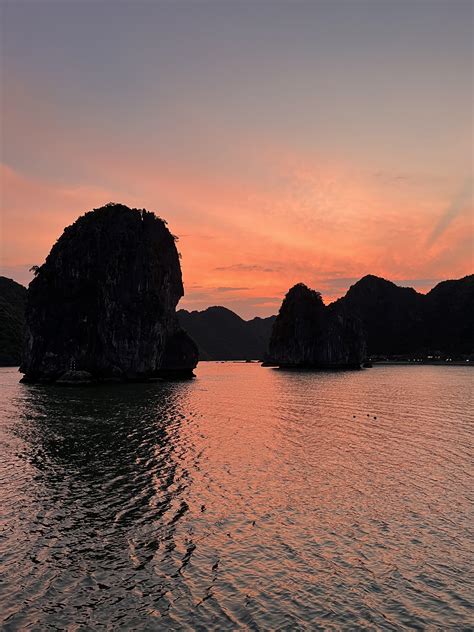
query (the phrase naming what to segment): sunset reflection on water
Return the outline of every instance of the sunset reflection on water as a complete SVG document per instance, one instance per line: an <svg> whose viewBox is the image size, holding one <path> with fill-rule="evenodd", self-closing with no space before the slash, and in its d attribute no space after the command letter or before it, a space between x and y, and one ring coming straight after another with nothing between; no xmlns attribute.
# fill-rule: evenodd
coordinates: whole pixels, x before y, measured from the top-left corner
<svg viewBox="0 0 474 632"><path fill-rule="evenodd" d="M472 375L467 367L379 367L361 372L301 373L264 369L255 364L200 363L195 381L72 389L20 385L14 369L0 370L3 501L5 537L1 546L3 574L7 588L2 608L6 629L107 626L122 629L328 629L427 627L459 629L469 627L469 546L472 536L472 491L469 478L472 459Z"/></svg>

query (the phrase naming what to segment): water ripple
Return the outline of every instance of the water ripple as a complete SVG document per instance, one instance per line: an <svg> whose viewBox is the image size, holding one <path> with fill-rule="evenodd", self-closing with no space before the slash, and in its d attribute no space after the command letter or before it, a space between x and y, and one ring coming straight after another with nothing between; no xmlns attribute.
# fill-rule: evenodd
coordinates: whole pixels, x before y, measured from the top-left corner
<svg viewBox="0 0 474 632"><path fill-rule="evenodd" d="M2 453L0 475L3 494L0 551L4 588L1 600L3 629L234 630L471 629L473 526L472 445L472 370L460 367L380 367L360 372L310 374L263 369L256 365L201 363L194 382L70 389L20 385L15 371L0 368Z"/></svg>

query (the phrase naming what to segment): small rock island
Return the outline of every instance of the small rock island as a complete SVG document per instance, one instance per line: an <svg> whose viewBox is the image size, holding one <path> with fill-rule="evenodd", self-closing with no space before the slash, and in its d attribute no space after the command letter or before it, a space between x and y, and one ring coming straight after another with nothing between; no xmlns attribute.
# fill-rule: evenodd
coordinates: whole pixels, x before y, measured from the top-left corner
<svg viewBox="0 0 474 632"><path fill-rule="evenodd" d="M285 368L325 369L329 368L340 369L360 368L366 356L366 344L362 323L356 315L351 313L342 305L331 304L327 308L323 302L320 293L309 288L300 282L290 289L284 299L273 327L269 345L269 358L267 363Z"/></svg>
<svg viewBox="0 0 474 632"><path fill-rule="evenodd" d="M163 219L143 209L132 209L120 204L112 203L84 214L66 229L53 247L44 264L37 268L28 290L26 314L26 338L21 368L24 382L78 383L114 380L140 380L164 377L191 377L198 360L198 347L180 326L176 314L176 305L184 293L179 257L174 238Z"/></svg>

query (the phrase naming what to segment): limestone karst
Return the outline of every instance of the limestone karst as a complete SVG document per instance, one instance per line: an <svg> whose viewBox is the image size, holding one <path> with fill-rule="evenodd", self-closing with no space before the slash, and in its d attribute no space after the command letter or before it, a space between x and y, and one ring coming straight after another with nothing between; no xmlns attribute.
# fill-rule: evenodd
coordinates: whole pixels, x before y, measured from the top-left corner
<svg viewBox="0 0 474 632"><path fill-rule="evenodd" d="M147 210L132 209L120 204L109 204L83 215L64 231L29 285L26 314L26 337L21 371L25 374L24 381L64 381L68 382L94 380L131 380L167 376L191 376L198 359L197 346L179 326L175 309L184 293L179 258L174 238L163 220Z"/></svg>
<svg viewBox="0 0 474 632"><path fill-rule="evenodd" d="M345 309L332 305L326 308L320 294L300 282L290 289L285 298L273 326L269 347L269 362L283 367L300 368L359 368L366 355L365 337L361 321Z"/></svg>

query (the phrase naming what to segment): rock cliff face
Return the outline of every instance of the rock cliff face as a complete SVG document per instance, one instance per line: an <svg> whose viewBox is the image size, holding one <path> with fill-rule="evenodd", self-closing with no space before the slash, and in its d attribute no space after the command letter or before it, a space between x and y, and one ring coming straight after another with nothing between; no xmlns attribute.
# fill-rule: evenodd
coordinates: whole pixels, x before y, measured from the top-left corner
<svg viewBox="0 0 474 632"><path fill-rule="evenodd" d="M118 204L110 204L83 215L73 225L66 228L29 286L26 316L26 339L21 369L25 381L61 381L74 382L74 371L83 379L88 373L92 379L143 379L164 376L191 376L198 359L196 345L179 326L175 310L178 301L184 293L178 254L173 237L163 221L150 212L134 209Z"/></svg>
<svg viewBox="0 0 474 632"><path fill-rule="evenodd" d="M283 367L306 368L359 368L366 355L365 339L361 323L345 309L332 306L326 307L323 302L319 293L300 283L289 290L283 302L274 324L269 346L269 362Z"/></svg>

